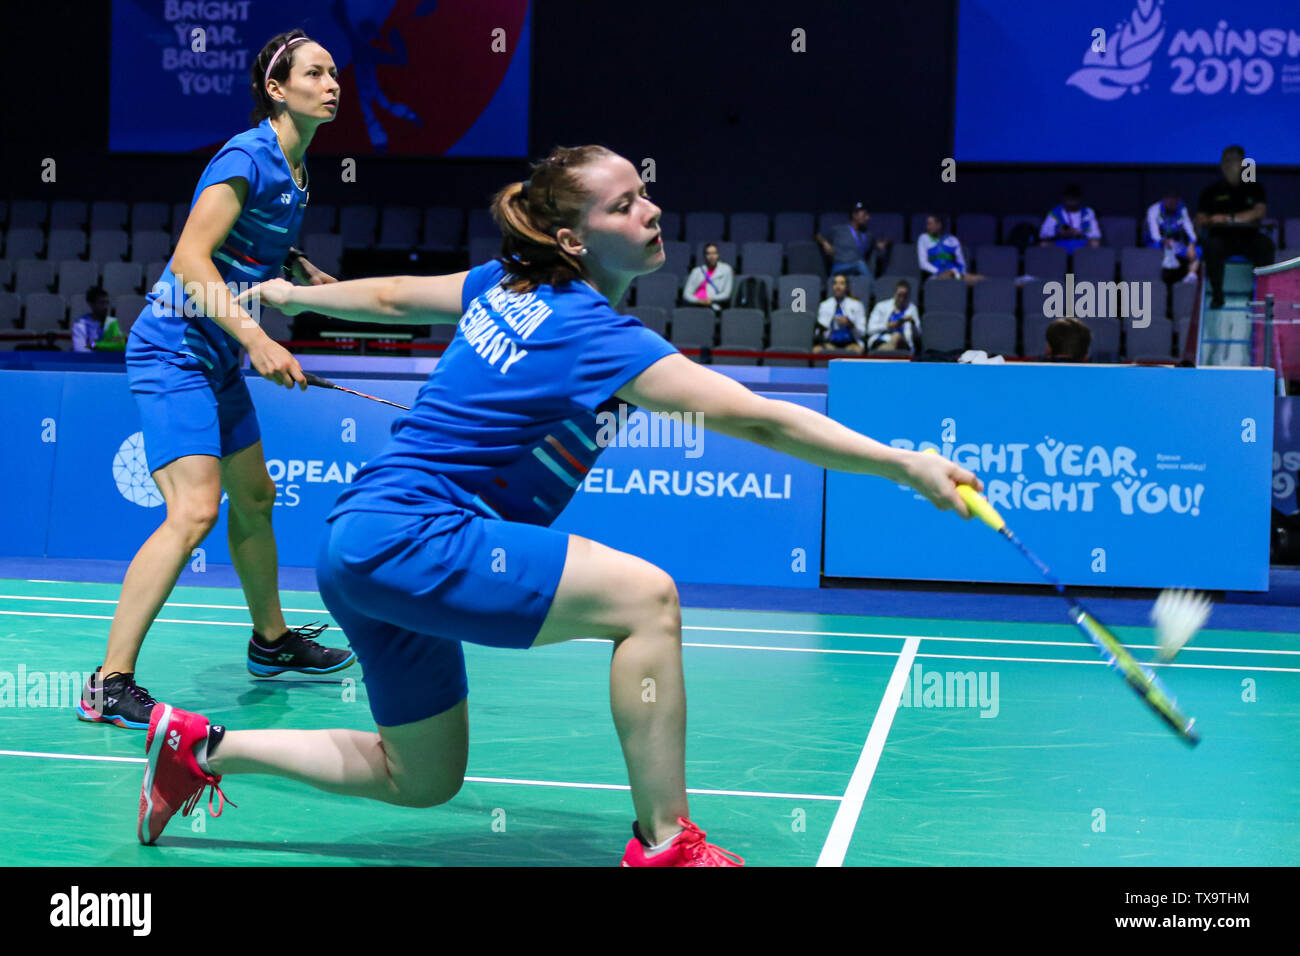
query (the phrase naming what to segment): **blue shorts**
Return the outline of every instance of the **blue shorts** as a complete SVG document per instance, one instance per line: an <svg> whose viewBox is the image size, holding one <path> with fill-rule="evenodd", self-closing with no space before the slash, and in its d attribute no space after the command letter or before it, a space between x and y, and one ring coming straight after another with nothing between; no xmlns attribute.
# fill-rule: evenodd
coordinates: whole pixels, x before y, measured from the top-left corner
<svg viewBox="0 0 1300 956"><path fill-rule="evenodd" d="M322 599L356 653L362 668L372 714L379 726L395 726L421 720L446 711L467 696L468 686L461 641L504 648L530 648L549 612L567 556L569 534L538 526L485 518L447 502L435 502L420 515L355 511L341 514L329 523L317 561L317 582Z"/></svg>
<svg viewBox="0 0 1300 956"><path fill-rule="evenodd" d="M145 341L137 335L129 335L126 351L127 378L139 410L148 469L152 472L181 457L189 455L210 455L221 458L258 442L260 430L248 388L238 364L220 360L214 351L177 352Z"/></svg>

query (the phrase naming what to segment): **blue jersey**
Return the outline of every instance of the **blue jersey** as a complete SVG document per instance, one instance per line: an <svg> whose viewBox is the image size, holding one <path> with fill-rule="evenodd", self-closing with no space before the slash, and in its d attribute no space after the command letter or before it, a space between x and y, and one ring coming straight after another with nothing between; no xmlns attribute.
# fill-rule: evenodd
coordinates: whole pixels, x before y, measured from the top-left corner
<svg viewBox="0 0 1300 956"><path fill-rule="evenodd" d="M350 511L418 513L436 500L448 501L486 516L537 525L549 525L566 505L612 434L616 391L652 364L677 350L633 316L618 314L604 296L584 281L540 286L532 293L510 293L500 283L506 272L500 260L473 268L465 277L458 332L418 394L411 411L397 418L383 452L367 462L341 496L328 520Z"/></svg>
<svg viewBox="0 0 1300 956"><path fill-rule="evenodd" d="M298 187L269 120L263 120L259 125L230 139L206 166L191 199L191 209L201 193L210 186L239 176L248 182L248 194L240 215L221 246L211 254L213 262L227 286L258 282L278 276L288 251L298 237L307 204L308 190ZM240 346L219 325L204 315L184 315L184 295L169 263L147 296L148 304L130 330L152 344L178 352L194 354L210 367L217 362L237 361Z"/></svg>

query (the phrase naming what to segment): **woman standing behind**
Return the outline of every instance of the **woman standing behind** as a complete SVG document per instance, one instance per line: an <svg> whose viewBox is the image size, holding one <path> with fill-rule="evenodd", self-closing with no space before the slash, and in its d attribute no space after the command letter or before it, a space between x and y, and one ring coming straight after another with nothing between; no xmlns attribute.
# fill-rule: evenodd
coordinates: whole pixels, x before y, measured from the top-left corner
<svg viewBox="0 0 1300 956"><path fill-rule="evenodd" d="M231 559L240 578L253 622L246 667L258 677L293 671L317 674L340 670L356 660L351 651L326 649L312 640L323 628L286 628L279 599L277 550L270 520L277 491L266 469L257 418L240 366L240 349L247 349L253 369L279 386L307 388L299 362L237 305L227 283L256 283L275 276L291 258L296 279L313 284L335 282L291 249L303 222L308 195L304 155L318 127L334 119L341 92L330 53L298 30L272 38L257 57L251 71L255 127L230 139L208 164L195 191L191 209L174 254L130 332L126 356L129 383L139 408L148 468L166 503L165 521L138 550L127 571L111 626L105 659L88 680L75 713L81 719L136 729L147 728L156 701L135 679L136 660L146 633L173 589L183 567L217 521L223 488L229 497L228 536Z"/></svg>

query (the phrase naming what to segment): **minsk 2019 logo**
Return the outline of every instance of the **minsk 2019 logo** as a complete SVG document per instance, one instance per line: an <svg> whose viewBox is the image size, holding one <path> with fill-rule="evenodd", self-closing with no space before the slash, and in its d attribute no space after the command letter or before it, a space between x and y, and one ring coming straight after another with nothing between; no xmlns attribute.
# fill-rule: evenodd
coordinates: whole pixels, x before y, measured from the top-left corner
<svg viewBox="0 0 1300 956"><path fill-rule="evenodd" d="M161 494L149 472L145 456L142 432L136 432L125 439L115 455L112 466L113 474L118 490L126 500L146 508L156 507L164 503Z"/></svg>
<svg viewBox="0 0 1300 956"><path fill-rule="evenodd" d="M1233 29L1222 19L1211 29L1168 29L1163 17L1161 0L1138 0L1128 20L1117 24L1109 35L1097 28L1094 41L1083 59L1083 66L1065 81L1092 98L1108 101L1119 99L1127 93L1138 94L1150 86L1147 82L1167 33L1172 34L1165 52L1172 75L1169 91L1178 95L1231 93L1262 94L1272 87L1275 75L1274 59L1295 60L1300 53L1300 37L1293 29L1270 27L1263 29ZM1283 75L1283 92L1300 92L1294 84L1297 77Z"/></svg>

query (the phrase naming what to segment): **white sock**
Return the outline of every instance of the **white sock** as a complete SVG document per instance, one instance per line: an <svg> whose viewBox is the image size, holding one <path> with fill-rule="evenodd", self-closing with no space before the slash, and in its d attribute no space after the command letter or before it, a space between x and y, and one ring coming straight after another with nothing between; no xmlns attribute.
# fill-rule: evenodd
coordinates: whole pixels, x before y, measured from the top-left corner
<svg viewBox="0 0 1300 956"><path fill-rule="evenodd" d="M644 852L646 856L653 856L666 850L670 847L676 836L683 831L680 828L666 839L660 843L646 848Z"/></svg>

